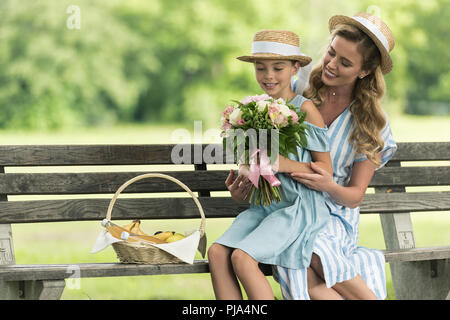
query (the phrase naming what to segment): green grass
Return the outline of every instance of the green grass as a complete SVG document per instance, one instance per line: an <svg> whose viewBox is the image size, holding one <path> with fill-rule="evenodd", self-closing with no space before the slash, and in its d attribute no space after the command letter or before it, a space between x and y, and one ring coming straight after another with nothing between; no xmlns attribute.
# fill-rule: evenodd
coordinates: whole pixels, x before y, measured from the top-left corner
<svg viewBox="0 0 450 320"><path fill-rule="evenodd" d="M90 222L40 223L30 224L13 224L14 244L17 264L50 263L117 262L115 254L110 247L97 254L89 253L101 228L100 221ZM79 288L72 288L69 282L63 294L62 299L214 299L209 274L190 274L188 275L171 275L81 279ZM135 125L110 128L70 130L55 132L0 132L3 144L107 144L132 143L136 144L153 143L178 143L170 138L175 129L184 128L180 126L159 126ZM392 115L390 118L392 129L397 141L448 141L450 134L449 117L419 117ZM450 241L450 212L438 212L436 213L413 213L412 216L417 246L449 245ZM378 215L362 215L360 226L360 245L380 249L385 249L381 226ZM143 229L149 231L170 229L180 231L198 226L199 220L153 220L143 221ZM221 235L231 223L233 219L207 219L208 246ZM387 264L387 277L388 299L396 298ZM281 300L280 288L270 276L270 281L276 297ZM209 138L205 143L221 141L218 139ZM28 170L27 169L7 169L7 173L16 170ZM191 133L190 141L194 143L194 137ZM185 128L192 132L192 128ZM430 190L442 190L436 188Z"/></svg>

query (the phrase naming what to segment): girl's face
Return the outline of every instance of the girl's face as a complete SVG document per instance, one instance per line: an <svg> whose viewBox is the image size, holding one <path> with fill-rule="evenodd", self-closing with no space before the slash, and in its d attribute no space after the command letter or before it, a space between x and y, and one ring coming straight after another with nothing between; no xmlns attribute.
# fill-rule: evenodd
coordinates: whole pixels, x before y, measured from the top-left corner
<svg viewBox="0 0 450 320"><path fill-rule="evenodd" d="M258 60L254 62L256 79L260 86L264 91L268 95L275 99L281 98L285 99L292 98L293 93L290 87L290 83L291 77L297 73L299 66L298 61L294 64L289 60Z"/></svg>
<svg viewBox="0 0 450 320"><path fill-rule="evenodd" d="M362 69L363 56L357 51L357 44L339 36L335 36L323 58L322 73L321 79L326 86L340 86L354 84L357 78L366 76L368 72Z"/></svg>

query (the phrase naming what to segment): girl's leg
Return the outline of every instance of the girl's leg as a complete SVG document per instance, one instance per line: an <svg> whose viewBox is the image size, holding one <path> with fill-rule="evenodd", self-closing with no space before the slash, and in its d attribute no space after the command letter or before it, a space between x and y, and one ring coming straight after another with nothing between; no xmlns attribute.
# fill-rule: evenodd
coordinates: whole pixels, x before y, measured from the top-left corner
<svg viewBox="0 0 450 320"><path fill-rule="evenodd" d="M348 299L351 300L378 300L377 296L374 293L367 285L363 278L358 274L357 276L349 280L344 281L336 284L332 287L338 292Z"/></svg>
<svg viewBox="0 0 450 320"><path fill-rule="evenodd" d="M342 296L338 292L332 288L327 288L327 287L323 279L319 277L313 269L308 267L307 270L307 275L308 291L309 295L312 300L343 300Z"/></svg>
<svg viewBox="0 0 450 320"><path fill-rule="evenodd" d="M236 274L243 286L250 300L273 300L274 297L272 289L268 281L259 268L258 262L245 252L239 249L235 249L231 256L232 266Z"/></svg>
<svg viewBox="0 0 450 320"><path fill-rule="evenodd" d="M344 281L336 284L332 287L337 292L346 298L350 300L377 300L378 298L374 293L367 285L363 278L358 274L357 276L349 280ZM324 279L323 268L319 256L313 253L310 266L320 278Z"/></svg>
<svg viewBox="0 0 450 320"><path fill-rule="evenodd" d="M239 284L231 264L231 255L234 249L215 243L210 246L208 250L208 256L210 272L214 291L216 299L221 300L241 300L243 299Z"/></svg>

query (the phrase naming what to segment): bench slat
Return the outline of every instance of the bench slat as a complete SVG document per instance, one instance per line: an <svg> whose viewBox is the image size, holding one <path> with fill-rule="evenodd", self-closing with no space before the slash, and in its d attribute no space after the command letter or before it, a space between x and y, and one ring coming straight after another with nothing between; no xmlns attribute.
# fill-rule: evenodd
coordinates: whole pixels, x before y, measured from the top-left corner
<svg viewBox="0 0 450 320"><path fill-rule="evenodd" d="M100 221L105 218L110 199L74 199L72 200L51 200L29 201L12 201L0 203L0 223L23 223L69 221ZM201 218L197 207L191 198L139 198L135 199L123 198L116 201L112 213L112 220L145 219L156 219ZM248 204L237 205L231 198L199 198L207 218L230 217L235 217L238 213L248 208Z"/></svg>
<svg viewBox="0 0 450 320"><path fill-rule="evenodd" d="M393 213L410 212L443 211L450 210L450 192L428 192L406 193L386 193L366 194L362 203L361 206L360 212L364 214L369 213L379 213L386 214Z"/></svg>
<svg viewBox="0 0 450 320"><path fill-rule="evenodd" d="M435 167L384 167L381 169L376 171L369 185L371 187L375 187L418 186L429 186L450 185L450 166L437 166Z"/></svg>
<svg viewBox="0 0 450 320"><path fill-rule="evenodd" d="M80 278L99 277L132 276L147 275L175 274L196 273L205 273L209 272L209 267L207 261L203 260L195 260L193 265L187 264L174 264L152 265L127 264L115 263L90 263L70 264L40 265L14 265L0 266L0 278L7 281L28 280L39 280L62 279L69 278L75 271L79 271Z"/></svg>
<svg viewBox="0 0 450 320"><path fill-rule="evenodd" d="M55 194L96 194L115 193L120 186L128 180L146 172L90 172L88 173L12 173L0 174L0 194L16 195ZM184 183L193 191L205 191L212 190L223 191L227 190L224 183L229 171L170 171L168 172L159 172L169 175L178 179ZM168 180L157 178L139 180L126 188L122 193L144 193L167 192L184 192L184 190L176 184Z"/></svg>
<svg viewBox="0 0 450 320"><path fill-rule="evenodd" d="M439 161L450 160L450 142L404 142L402 143L398 143L398 149L394 155L391 160L404 161Z"/></svg>
<svg viewBox="0 0 450 320"><path fill-rule="evenodd" d="M144 172L90 172L88 173L12 173L0 174L0 194L17 195L52 194L94 194L113 193L126 181ZM385 167L377 171L368 186L374 187L387 186L425 186L450 185L450 166L437 166L435 167ZM176 171L162 172L178 179L186 184L193 191L226 191L225 180L229 172L228 170L212 170L208 171ZM183 190L176 184L170 181L158 178L141 180L127 187L123 192L129 193L179 192Z"/></svg>
<svg viewBox="0 0 450 320"><path fill-rule="evenodd" d="M435 260L442 259L450 259L450 246L443 246L439 247L415 248L395 251L384 251L385 257L387 262L415 261Z"/></svg>
<svg viewBox="0 0 450 320"><path fill-rule="evenodd" d="M64 279L74 275L74 271L78 272L80 278L99 277L132 276L169 274L204 273L209 273L209 266L207 260L195 260L193 264L173 264L151 265L128 264L114 263L91 263L69 264L59 264L47 265L43 264L31 265L12 265L0 266L0 279L5 281L38 280ZM418 248L395 251L384 251L386 262L413 261L417 261L443 259L450 259L450 247L430 247L426 248ZM267 265L262 265L261 268L265 275L271 275L271 268Z"/></svg>
<svg viewBox="0 0 450 320"><path fill-rule="evenodd" d="M23 223L69 221L100 221L105 218L110 199L72 199L70 200L48 200L0 202L0 223ZM148 219L200 218L199 213L194 201L190 198L119 198L115 204L112 214L112 220ZM422 193L400 193L378 194L367 194L361 206L361 213L387 213L450 210L450 192L424 192ZM207 218L235 217L238 213L248 208L248 204L236 204L230 197L199 197Z"/></svg>
<svg viewBox="0 0 450 320"><path fill-rule="evenodd" d="M0 147L0 165L5 166L40 166L103 165L120 165L124 164L128 165L151 164L172 164L170 156L173 145L4 145Z"/></svg>
<svg viewBox="0 0 450 320"><path fill-rule="evenodd" d="M36 166L105 165L128 165L151 164L172 164L171 154L174 144L153 144L151 145L6 145L0 146L0 166ZM428 142L416 143L413 142L409 143L398 143L398 149L392 160L409 161L417 161L450 160L450 142ZM194 163L194 147L198 150L200 145L191 145L183 147L187 145L181 145L180 148L186 148L186 150L191 150L191 163ZM202 153L209 156L210 152L203 153L205 148L220 149L222 148L220 144L207 145L201 145Z"/></svg>

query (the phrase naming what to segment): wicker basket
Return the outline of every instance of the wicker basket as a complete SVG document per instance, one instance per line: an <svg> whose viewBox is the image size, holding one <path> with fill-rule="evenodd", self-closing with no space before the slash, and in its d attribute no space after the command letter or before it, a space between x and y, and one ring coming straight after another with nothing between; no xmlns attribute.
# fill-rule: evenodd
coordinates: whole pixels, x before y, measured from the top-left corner
<svg viewBox="0 0 450 320"><path fill-rule="evenodd" d="M157 247L147 243L139 242L120 241L112 244L112 246L116 253L121 263L150 264L185 263L175 256ZM161 178L169 180L179 185L192 197L200 212L201 220L199 230L201 238L205 233L205 225L206 219L201 204L191 190L184 184L180 181L168 175L156 173L150 173L137 176L127 181L116 191L109 205L106 217L107 221L111 221L111 215L113 207L120 193L129 185L137 181L148 178Z"/></svg>

